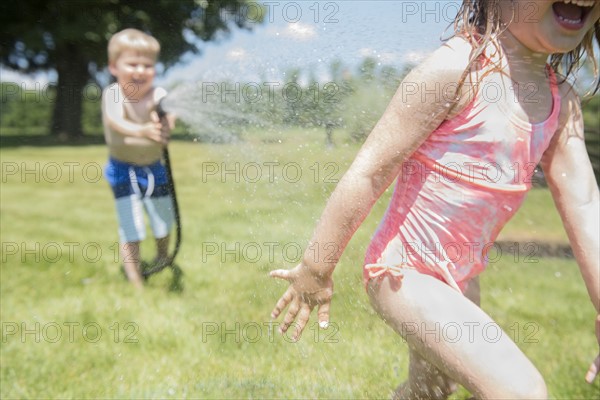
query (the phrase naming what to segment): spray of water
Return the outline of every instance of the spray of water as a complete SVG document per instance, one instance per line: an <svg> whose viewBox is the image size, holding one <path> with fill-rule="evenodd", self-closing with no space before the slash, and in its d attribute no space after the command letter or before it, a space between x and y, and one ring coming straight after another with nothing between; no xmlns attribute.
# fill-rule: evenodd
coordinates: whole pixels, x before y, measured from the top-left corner
<svg viewBox="0 0 600 400"><path fill-rule="evenodd" d="M252 111L245 102L232 100L217 93L212 92L208 93L203 89L201 84L184 83L175 87L163 101L162 105L165 110L176 115L178 119L184 123L191 134L202 142L217 143L229 143L239 141L245 130L255 128L273 128L271 123L262 118Z"/></svg>

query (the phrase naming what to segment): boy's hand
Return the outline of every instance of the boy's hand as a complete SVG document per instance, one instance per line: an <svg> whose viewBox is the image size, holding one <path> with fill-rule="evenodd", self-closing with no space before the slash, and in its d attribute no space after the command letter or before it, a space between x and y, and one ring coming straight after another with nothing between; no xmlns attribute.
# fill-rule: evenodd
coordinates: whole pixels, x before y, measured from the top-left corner
<svg viewBox="0 0 600 400"><path fill-rule="evenodd" d="M600 371L600 352L595 360L590 366L586 375L586 381L591 384L592 384L595 378ZM600 314L598 314L596 318L596 334L598 342L600 348Z"/></svg>
<svg viewBox="0 0 600 400"><path fill-rule="evenodd" d="M154 141L163 145L167 144L170 137L170 131L166 125L161 122L155 110L150 113L151 121L143 125L142 130L142 136Z"/></svg>
<svg viewBox="0 0 600 400"><path fill-rule="evenodd" d="M293 336L293 340L298 340L309 319L311 313L314 307L318 305L318 317L320 326L326 328L329 321L329 314L330 304L333 293L333 282L330 276L323 277L319 277L315 275L306 267L301 263L291 270L278 269L270 272L270 276L286 280L291 283L287 290L278 301L271 314L272 319L276 319L285 308L289 306L282 324L279 329L280 333L285 333L289 327L296 319L297 329Z"/></svg>

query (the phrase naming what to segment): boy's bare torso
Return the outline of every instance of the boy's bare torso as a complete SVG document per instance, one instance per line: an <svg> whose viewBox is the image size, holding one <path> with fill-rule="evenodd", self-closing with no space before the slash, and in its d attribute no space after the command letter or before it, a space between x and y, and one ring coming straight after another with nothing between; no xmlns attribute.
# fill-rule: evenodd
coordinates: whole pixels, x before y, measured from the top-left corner
<svg viewBox="0 0 600 400"><path fill-rule="evenodd" d="M132 164L141 165L149 165L161 159L162 155L162 146L158 143L147 138L127 136L121 134L110 128L109 124L104 123L104 133L110 156L120 161ZM150 114L155 106L154 95L155 89L150 90L144 97L138 100L132 100L125 97L120 87L115 83L106 88L104 92L104 102L117 102L122 108L124 118L132 122L140 124L144 124L151 121Z"/></svg>

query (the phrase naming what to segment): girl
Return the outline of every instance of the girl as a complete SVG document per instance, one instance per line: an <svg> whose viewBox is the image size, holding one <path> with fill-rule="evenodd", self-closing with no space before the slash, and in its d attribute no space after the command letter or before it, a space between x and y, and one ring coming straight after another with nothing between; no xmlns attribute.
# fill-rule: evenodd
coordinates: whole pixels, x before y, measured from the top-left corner
<svg viewBox="0 0 600 400"><path fill-rule="evenodd" d="M477 398L547 398L547 391L541 375L506 333L493 343L481 332L482 327L502 333L501 329L479 306L478 274L486 267L486 254L501 228L515 214L529 188L533 168L541 161L551 191L565 227L592 302L598 313L595 330L600 343L600 214L599 193L584 142L580 100L571 86L554 72L563 68L567 77L576 68L584 52L594 61L593 40L600 41L600 0L465 0L454 24L456 35L407 76L328 202L302 262L292 270L274 270L271 276L287 280L291 284L271 312L274 319L287 307L280 331L284 333L295 320L297 339L316 306L321 326L327 326L333 289L332 272L350 238L385 189L397 178L397 184L389 207L367 251L364 274L367 291L375 311L410 345L409 379L395 391L395 398L446 398L460 382ZM470 328L456 340L435 340L431 332L449 325ZM600 368L600 355L591 366L585 379L591 383ZM316 245L321 254L331 255L332 242L336 250L332 258L311 260Z"/></svg>

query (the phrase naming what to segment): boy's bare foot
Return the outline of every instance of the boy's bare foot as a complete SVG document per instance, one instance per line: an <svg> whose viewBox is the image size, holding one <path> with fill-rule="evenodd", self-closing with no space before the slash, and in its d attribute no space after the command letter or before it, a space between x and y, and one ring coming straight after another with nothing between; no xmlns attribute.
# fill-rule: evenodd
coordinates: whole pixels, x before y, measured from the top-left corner
<svg viewBox="0 0 600 400"><path fill-rule="evenodd" d="M139 270L135 265L131 264L125 263L124 267L124 271L127 278L135 287L139 289L143 289L144 284L143 281L142 276Z"/></svg>

